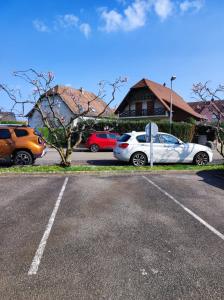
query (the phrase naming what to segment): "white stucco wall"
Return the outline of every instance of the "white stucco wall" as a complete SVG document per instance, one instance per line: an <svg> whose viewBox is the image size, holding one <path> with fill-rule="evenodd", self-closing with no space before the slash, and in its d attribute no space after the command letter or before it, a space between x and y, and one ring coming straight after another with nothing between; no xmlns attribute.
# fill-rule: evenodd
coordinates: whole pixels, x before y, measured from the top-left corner
<svg viewBox="0 0 224 300"><path fill-rule="evenodd" d="M54 108L55 113L61 116L63 116L65 124L69 122L72 116L74 115L67 106L61 99L59 96L55 96L54 99ZM43 123L42 118L39 112L35 110L32 115L28 119L29 125L34 128L43 127L44 124ZM47 114L51 115L53 121L53 118L52 113L47 100L45 99L43 99L41 105L43 111Z"/></svg>

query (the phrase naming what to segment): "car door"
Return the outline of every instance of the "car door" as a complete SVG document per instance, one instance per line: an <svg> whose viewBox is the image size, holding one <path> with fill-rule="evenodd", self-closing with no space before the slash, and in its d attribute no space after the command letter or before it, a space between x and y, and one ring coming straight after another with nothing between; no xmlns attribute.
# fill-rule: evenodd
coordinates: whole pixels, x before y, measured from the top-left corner
<svg viewBox="0 0 224 300"><path fill-rule="evenodd" d="M187 156L189 151L188 150L185 146L185 144L181 142L175 137L169 134L160 134L160 141L162 146L161 157L161 162L167 162L171 163L180 162L184 161Z"/></svg>
<svg viewBox="0 0 224 300"><path fill-rule="evenodd" d="M11 138L11 133L9 129L1 128L0 129L0 157L1 159L5 159L9 157L11 157L10 156L14 149L14 143Z"/></svg>
<svg viewBox="0 0 224 300"><path fill-rule="evenodd" d="M96 136L97 137L96 142L99 146L101 149L105 149L109 148L108 142L108 138L107 133L97 133Z"/></svg>
<svg viewBox="0 0 224 300"><path fill-rule="evenodd" d="M139 144L138 145L138 151L142 151L143 152L147 155L148 159L149 162L150 160L150 143L146 142L146 135L144 134L136 136L136 140L137 140ZM160 162L161 152L163 145L160 144L160 139L159 141L158 134L157 136L153 138L153 162Z"/></svg>
<svg viewBox="0 0 224 300"><path fill-rule="evenodd" d="M107 134L108 138L108 147L112 149L116 146L117 140L119 136L115 134L111 133L109 133Z"/></svg>

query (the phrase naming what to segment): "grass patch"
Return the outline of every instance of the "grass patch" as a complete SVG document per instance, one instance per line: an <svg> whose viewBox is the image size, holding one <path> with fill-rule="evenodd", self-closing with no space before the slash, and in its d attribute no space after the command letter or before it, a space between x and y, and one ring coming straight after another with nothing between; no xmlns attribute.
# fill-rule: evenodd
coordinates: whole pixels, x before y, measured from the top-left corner
<svg viewBox="0 0 224 300"><path fill-rule="evenodd" d="M136 171L134 172L143 171L170 171L168 170L177 171L187 171L185 170L194 171L208 171L212 170L217 171L224 171L224 165L218 165L198 166L182 164L177 164L173 165L157 165L152 168L149 166L142 167L126 166L128 165L122 166L91 166L87 165L87 166L82 165L72 166L65 168L56 165L48 166L35 166L13 167L4 167L0 168L0 173L54 173L58 173L93 172L131 172Z"/></svg>

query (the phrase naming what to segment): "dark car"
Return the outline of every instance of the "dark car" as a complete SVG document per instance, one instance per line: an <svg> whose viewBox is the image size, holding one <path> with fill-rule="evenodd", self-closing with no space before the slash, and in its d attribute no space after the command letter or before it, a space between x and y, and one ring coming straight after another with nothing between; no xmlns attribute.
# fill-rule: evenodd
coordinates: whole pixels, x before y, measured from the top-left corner
<svg viewBox="0 0 224 300"><path fill-rule="evenodd" d="M86 145L87 149L88 147L91 152L96 152L100 150L104 150L108 149L113 150L116 145L117 141L120 136L118 133L111 132L105 131L101 131L103 132L97 132L91 133L87 140Z"/></svg>

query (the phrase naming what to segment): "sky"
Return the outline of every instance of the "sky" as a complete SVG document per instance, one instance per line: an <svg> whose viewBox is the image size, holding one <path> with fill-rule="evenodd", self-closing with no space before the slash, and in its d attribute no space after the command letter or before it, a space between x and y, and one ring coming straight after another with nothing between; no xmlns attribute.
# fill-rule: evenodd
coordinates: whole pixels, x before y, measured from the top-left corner
<svg viewBox="0 0 224 300"><path fill-rule="evenodd" d="M224 1L220 0L95 0L10 0L6 1L0 0L0 34L1 38L0 53L0 82L8 85L12 88L20 88L25 98L28 91L23 82L16 79L12 76L13 71L23 70L31 67L42 72L52 71L55 75L55 83L84 89L96 93L98 81L105 80L112 82L119 77L127 77L128 81L118 92L113 106L118 105L131 86L143 78L147 78L162 84L166 82L169 87L171 75L178 76L173 84L174 90L180 94L186 101L193 101L191 89L193 83L211 81L214 86L224 82L223 74L224 66L224 28L223 24L224 14ZM10 108L10 103L7 96L0 91L0 106L6 110Z"/></svg>

